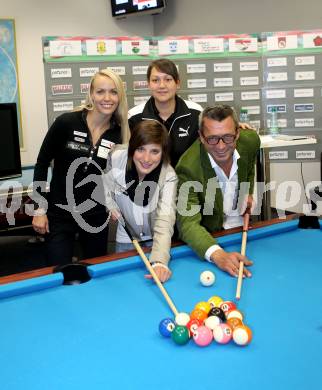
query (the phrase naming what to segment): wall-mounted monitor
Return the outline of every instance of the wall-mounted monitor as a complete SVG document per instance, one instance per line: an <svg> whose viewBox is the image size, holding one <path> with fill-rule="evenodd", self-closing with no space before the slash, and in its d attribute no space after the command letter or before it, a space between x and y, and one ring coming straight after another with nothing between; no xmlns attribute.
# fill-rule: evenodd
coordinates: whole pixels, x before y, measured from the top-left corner
<svg viewBox="0 0 322 390"><path fill-rule="evenodd" d="M16 177L21 176L21 165L20 152L19 139L18 124L16 103L0 103L0 179Z"/></svg>
<svg viewBox="0 0 322 390"><path fill-rule="evenodd" d="M112 16L118 18L123 18L127 16L133 15L146 14L156 14L162 12L166 5L166 0L111 0Z"/></svg>

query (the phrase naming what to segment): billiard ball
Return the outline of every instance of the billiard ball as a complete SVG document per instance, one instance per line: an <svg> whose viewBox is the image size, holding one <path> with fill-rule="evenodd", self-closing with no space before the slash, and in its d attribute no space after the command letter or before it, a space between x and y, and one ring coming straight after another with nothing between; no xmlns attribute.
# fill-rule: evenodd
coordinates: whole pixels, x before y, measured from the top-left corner
<svg viewBox="0 0 322 390"><path fill-rule="evenodd" d="M186 326L176 325L174 329L171 334L171 337L174 342L179 345L182 345L186 344L189 340L189 332L187 327Z"/></svg>
<svg viewBox="0 0 322 390"><path fill-rule="evenodd" d="M232 310L231 310L227 312L226 311L226 316L227 320L231 318L239 318L242 322L243 320L243 315L239 310L235 309L234 309Z"/></svg>
<svg viewBox="0 0 322 390"><path fill-rule="evenodd" d="M223 301L223 299L221 297L217 296L213 296L209 298L208 301L212 307L219 307L220 305Z"/></svg>
<svg viewBox="0 0 322 390"><path fill-rule="evenodd" d="M217 316L210 316L205 320L204 325L210 329L213 330L215 327L216 326L222 322L221 319Z"/></svg>
<svg viewBox="0 0 322 390"><path fill-rule="evenodd" d="M194 309L190 314L190 318L193 319L197 319L201 321L203 323L204 321L207 317L208 316L206 312L200 309Z"/></svg>
<svg viewBox="0 0 322 390"><path fill-rule="evenodd" d="M229 301L225 301L221 303L219 307L222 309L225 314L229 311L237 308L236 307L236 306L234 302Z"/></svg>
<svg viewBox="0 0 322 390"><path fill-rule="evenodd" d="M175 322L177 325L186 326L189 321L190 321L190 317L187 313L181 312L182 313L178 313L175 318Z"/></svg>
<svg viewBox="0 0 322 390"><path fill-rule="evenodd" d="M190 321L186 324L188 325L186 325L189 331L190 336L192 336L192 335L197 328L203 324L203 322L197 319L190 319Z"/></svg>
<svg viewBox="0 0 322 390"><path fill-rule="evenodd" d="M250 343L252 338L252 333L250 328L244 325L238 325L233 331L233 339L236 344L240 346L244 346Z"/></svg>
<svg viewBox="0 0 322 390"><path fill-rule="evenodd" d="M226 319L225 312L224 314L223 310L218 307L215 307L213 308L209 311L208 316L216 316L220 318L223 323Z"/></svg>
<svg viewBox="0 0 322 390"><path fill-rule="evenodd" d="M169 337L171 336L171 332L174 330L175 326L175 324L173 320L169 318L166 318L162 320L159 325L159 331L161 335L165 337Z"/></svg>
<svg viewBox="0 0 322 390"><path fill-rule="evenodd" d="M198 302L195 307L195 309L199 309L204 311L208 314L211 309L211 307L210 303L206 302L205 302L201 301L203 302Z"/></svg>
<svg viewBox="0 0 322 390"><path fill-rule="evenodd" d="M230 318L229 318L226 323L230 325L233 330L238 326L243 325L242 320L238 318L234 317Z"/></svg>
<svg viewBox="0 0 322 390"><path fill-rule="evenodd" d="M220 344L226 344L231 340L232 336L232 332L233 332L229 324L225 323L222 323L218 325L213 329L213 336L215 341Z"/></svg>
<svg viewBox="0 0 322 390"><path fill-rule="evenodd" d="M215 281L215 276L213 272L209 271L203 271L200 275L200 281L203 286L208 286L206 287L213 285Z"/></svg>
<svg viewBox="0 0 322 390"><path fill-rule="evenodd" d="M193 334L193 339L195 343L199 346L203 347L209 345L211 342L213 338L213 335L211 330L207 327L203 325L199 327L198 327Z"/></svg>

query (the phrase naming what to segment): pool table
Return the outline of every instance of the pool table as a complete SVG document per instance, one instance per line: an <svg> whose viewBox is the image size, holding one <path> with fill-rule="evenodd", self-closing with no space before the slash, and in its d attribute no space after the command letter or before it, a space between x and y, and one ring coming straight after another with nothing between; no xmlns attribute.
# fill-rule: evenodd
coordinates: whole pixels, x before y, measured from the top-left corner
<svg viewBox="0 0 322 390"><path fill-rule="evenodd" d="M198 347L192 340L184 346L175 345L171 339L163 338L158 331L159 320L173 315L156 284L144 278L145 270L142 261L135 255L88 266L91 281L76 285L63 285L63 274L56 273L0 285L0 376L1 390L125 389L249 389L322 389L322 234L321 229L299 229L298 219L251 229L248 234L247 256L255 262L252 268L253 277L243 281L241 297L236 306L245 314L245 322L253 330L253 340L248 346L241 347L234 344L220 345L214 342L204 348ZM179 311L190 312L196 303L217 294L226 300L234 300L237 280L204 261L200 261L186 245L173 247L171 266L174 276L164 285ZM226 251L240 251L241 232L217 238ZM209 268L217 274L215 284L209 288L199 283L199 274Z"/></svg>

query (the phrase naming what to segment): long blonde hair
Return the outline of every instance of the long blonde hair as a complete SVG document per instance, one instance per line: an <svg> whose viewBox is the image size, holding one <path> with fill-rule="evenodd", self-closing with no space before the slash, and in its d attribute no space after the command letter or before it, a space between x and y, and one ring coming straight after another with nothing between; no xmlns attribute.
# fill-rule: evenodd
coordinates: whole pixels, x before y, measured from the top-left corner
<svg viewBox="0 0 322 390"><path fill-rule="evenodd" d="M89 111L93 110L94 107L93 102L91 95L93 91L94 86L94 82L98 76L104 76L110 78L115 84L119 100L119 103L114 115L116 122L120 125L121 129L122 143L127 143L130 137L130 132L128 122L128 107L127 100L124 88L122 79L115 73L109 69L102 69L97 72L92 78L90 82L90 86L86 98L85 103L75 110L80 110L85 109Z"/></svg>

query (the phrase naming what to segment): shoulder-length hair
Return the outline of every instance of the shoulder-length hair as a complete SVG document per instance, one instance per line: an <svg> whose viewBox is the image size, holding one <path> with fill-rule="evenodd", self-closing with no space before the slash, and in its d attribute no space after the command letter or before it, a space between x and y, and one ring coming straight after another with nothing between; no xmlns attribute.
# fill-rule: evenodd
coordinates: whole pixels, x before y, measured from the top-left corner
<svg viewBox="0 0 322 390"><path fill-rule="evenodd" d="M161 146L162 154L162 160L163 164L170 164L169 149L169 138L168 131L165 126L158 121L154 120L145 120L138 123L137 124L132 131L128 149L128 160L127 165L128 169L132 168L133 162L133 158L135 151L140 147L149 144L155 144Z"/></svg>

